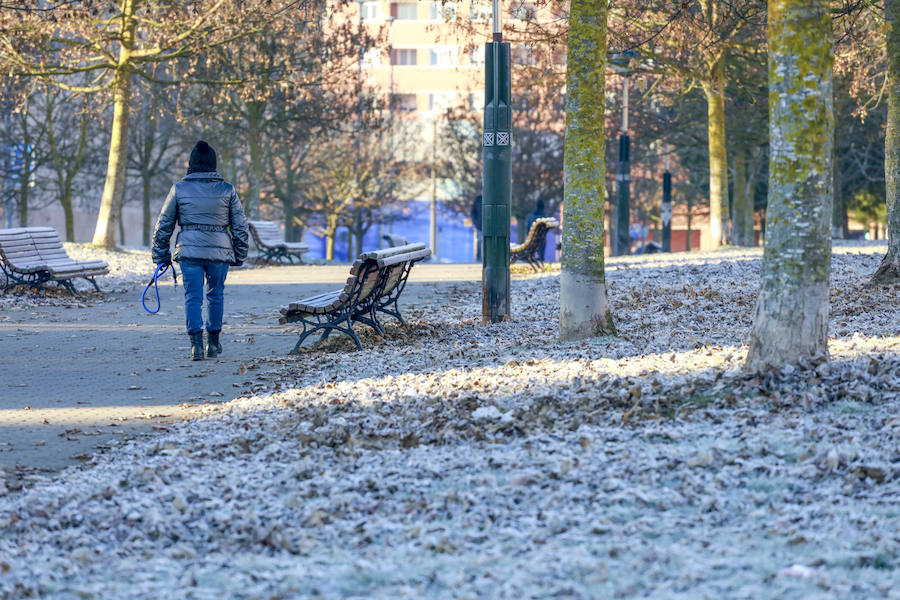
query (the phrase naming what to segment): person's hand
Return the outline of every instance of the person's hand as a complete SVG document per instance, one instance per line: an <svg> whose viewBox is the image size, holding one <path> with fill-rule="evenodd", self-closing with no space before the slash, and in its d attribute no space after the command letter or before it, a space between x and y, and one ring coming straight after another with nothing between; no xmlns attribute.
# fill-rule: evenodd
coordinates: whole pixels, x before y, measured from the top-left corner
<svg viewBox="0 0 900 600"><path fill-rule="evenodd" d="M232 267L240 267L243 265L243 261L230 261L229 264Z"/></svg>

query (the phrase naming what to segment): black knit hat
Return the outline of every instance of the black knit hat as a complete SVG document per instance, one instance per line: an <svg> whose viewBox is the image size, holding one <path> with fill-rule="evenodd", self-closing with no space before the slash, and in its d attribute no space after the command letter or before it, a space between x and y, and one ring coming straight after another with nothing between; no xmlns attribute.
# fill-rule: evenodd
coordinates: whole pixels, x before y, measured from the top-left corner
<svg viewBox="0 0 900 600"><path fill-rule="evenodd" d="M205 141L199 140L191 151L189 161L188 174L196 172L215 172L217 168L217 159L215 150Z"/></svg>

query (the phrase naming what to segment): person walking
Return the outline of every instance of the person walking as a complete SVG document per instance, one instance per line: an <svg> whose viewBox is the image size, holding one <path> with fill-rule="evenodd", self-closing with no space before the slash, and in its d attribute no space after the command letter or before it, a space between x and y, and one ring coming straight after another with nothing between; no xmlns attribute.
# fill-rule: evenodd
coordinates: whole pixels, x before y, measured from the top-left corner
<svg viewBox="0 0 900 600"><path fill-rule="evenodd" d="M192 148L186 177L171 187L155 227L152 255L153 262L158 265L171 264L173 259L180 263L185 291L185 307L187 332L191 341L191 360L204 359L202 305L205 281L206 286L207 314L206 328L207 336L205 355L211 359L222 352L220 333L222 328L224 305L224 285L229 266L240 266L248 255L248 229L246 217L233 185L216 172L217 158L214 149L206 142L201 140ZM174 258L170 251L170 240L176 223L180 226L175 245Z"/></svg>

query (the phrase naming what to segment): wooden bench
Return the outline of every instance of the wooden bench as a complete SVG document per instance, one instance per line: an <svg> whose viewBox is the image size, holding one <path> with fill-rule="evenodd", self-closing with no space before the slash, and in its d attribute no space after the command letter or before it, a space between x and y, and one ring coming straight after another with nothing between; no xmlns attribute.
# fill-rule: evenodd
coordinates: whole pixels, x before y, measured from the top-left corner
<svg viewBox="0 0 900 600"><path fill-rule="evenodd" d="M264 260L269 261L277 260L282 263L286 258L293 265L293 258L297 257L298 261L303 265L302 255L309 251L309 247L306 243L298 242L286 242L281 233L279 225L271 221L248 221L254 241Z"/></svg>
<svg viewBox="0 0 900 600"><path fill-rule="evenodd" d="M549 231L559 226L559 222L552 217L537 218L533 223L523 244L511 244L510 249L510 263L520 260L527 262L536 272L543 267L543 254L546 243L546 236Z"/></svg>
<svg viewBox="0 0 900 600"><path fill-rule="evenodd" d="M294 302L280 309L279 323L301 323L303 327L300 337L291 353L298 354L303 341L314 332L322 330L320 341L326 339L334 329L351 337L360 351L363 347L352 326L354 322L364 323L383 335L385 330L378 319L378 313L384 313L392 316L404 324L397 302L405 286L413 264L430 256L431 252L422 242L361 254L351 267L349 278L343 288Z"/></svg>
<svg viewBox="0 0 900 600"><path fill-rule="evenodd" d="M45 282L52 281L63 287L74 296L76 292L71 280L81 277L87 280L94 286L95 290L100 291L95 279L96 275L104 275L108 273L108 264L103 260L79 261L71 259L64 250L61 238L52 227L30 227L0 230L0 270L4 273L6 280L4 291L19 285L27 285L40 290Z"/></svg>

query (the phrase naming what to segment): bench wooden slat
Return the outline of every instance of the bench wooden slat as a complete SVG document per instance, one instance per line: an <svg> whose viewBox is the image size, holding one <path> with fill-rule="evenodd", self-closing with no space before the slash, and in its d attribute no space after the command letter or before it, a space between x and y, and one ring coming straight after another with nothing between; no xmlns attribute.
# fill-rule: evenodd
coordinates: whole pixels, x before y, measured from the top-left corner
<svg viewBox="0 0 900 600"><path fill-rule="evenodd" d="M3 255L9 259L14 259L24 257L34 257L35 259L39 259L39 253L32 248L22 246L11 250L3 249L2 251Z"/></svg>
<svg viewBox="0 0 900 600"><path fill-rule="evenodd" d="M305 299L298 302L292 302L289 306L288 313L293 312L305 312L309 313L314 312L318 309L332 305L337 301L345 301L349 296L340 291L331 293L318 296L319 297Z"/></svg>
<svg viewBox="0 0 900 600"><path fill-rule="evenodd" d="M382 268L406 262L421 260L431 255L431 250L426 248L417 251L391 256L377 261L380 268Z"/></svg>
<svg viewBox="0 0 900 600"><path fill-rule="evenodd" d="M412 243L401 246L397 246L365 253L363 257L377 260L382 259L399 254L425 249L426 245L423 243Z"/></svg>

